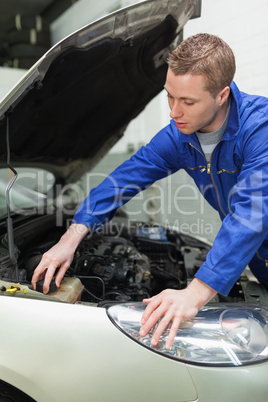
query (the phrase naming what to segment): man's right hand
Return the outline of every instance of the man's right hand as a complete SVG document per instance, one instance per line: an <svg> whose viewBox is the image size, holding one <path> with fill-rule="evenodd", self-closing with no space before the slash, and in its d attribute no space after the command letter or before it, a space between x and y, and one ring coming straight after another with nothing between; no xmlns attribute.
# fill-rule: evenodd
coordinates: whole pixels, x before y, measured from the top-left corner
<svg viewBox="0 0 268 402"><path fill-rule="evenodd" d="M55 245L44 254L39 264L36 268L33 275L32 280L32 284L34 289L36 289L36 283L40 280L44 279L43 290L44 294L48 293L50 283L52 279L57 268L59 268L55 280L56 286L59 287L62 280L73 259L74 253L77 247L80 242L88 232L89 230L87 227L81 224L72 224L67 231L61 238L57 244Z"/></svg>

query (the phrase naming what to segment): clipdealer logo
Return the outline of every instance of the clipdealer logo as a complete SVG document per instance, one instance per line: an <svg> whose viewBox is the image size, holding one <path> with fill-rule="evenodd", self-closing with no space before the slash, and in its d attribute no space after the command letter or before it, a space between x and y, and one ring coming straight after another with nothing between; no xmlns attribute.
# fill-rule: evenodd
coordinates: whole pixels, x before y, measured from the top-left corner
<svg viewBox="0 0 268 402"><path fill-rule="evenodd" d="M262 188L263 184L263 174L262 170L260 170L247 177L237 183L230 192L228 201L229 209L232 219L234 219L242 225L245 228L257 233L261 233L264 229L264 220L265 216L264 207L264 196Z"/></svg>

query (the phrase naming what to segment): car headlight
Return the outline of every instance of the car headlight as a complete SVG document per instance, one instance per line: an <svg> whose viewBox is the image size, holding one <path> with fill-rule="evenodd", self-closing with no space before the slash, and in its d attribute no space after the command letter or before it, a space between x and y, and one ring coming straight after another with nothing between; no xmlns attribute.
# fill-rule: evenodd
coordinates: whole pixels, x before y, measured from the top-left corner
<svg viewBox="0 0 268 402"><path fill-rule="evenodd" d="M141 317L146 306L144 303L126 303L111 306L107 308L107 313L112 322L127 335L142 345L156 352L178 360L193 364L201 364L213 366L236 366L261 362L268 359L268 310L265 306L240 304L209 304L202 308L196 317L183 321L174 340L173 346L169 350L165 348L166 341L169 333L169 326L163 333L158 344L154 348L151 344L152 335L155 329L153 327L146 336L142 337L139 334Z"/></svg>

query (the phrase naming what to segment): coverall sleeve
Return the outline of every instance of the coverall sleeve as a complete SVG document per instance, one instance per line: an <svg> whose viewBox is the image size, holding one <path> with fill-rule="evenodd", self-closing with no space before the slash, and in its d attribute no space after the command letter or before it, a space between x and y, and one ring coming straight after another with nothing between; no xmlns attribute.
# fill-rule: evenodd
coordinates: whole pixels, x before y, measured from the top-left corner
<svg viewBox="0 0 268 402"><path fill-rule="evenodd" d="M243 146L244 161L236 184L231 191L229 195L229 213L224 219L221 227L211 249L208 254L206 260L199 269L195 276L223 295L227 295L247 265L261 246L268 235L268 124L266 123L256 129L254 134L247 138ZM268 253L268 249L264 252Z"/></svg>
<svg viewBox="0 0 268 402"><path fill-rule="evenodd" d="M157 180L161 179L178 170L179 166L178 158L174 157L177 150L177 146L174 142L172 128L169 126L159 132L150 142L147 146L142 147L139 151L121 165L114 171L98 186L90 191L90 193L80 206L73 219L73 223L81 223L93 230L97 229L105 223L113 218L118 208L127 202L139 192L147 188Z"/></svg>

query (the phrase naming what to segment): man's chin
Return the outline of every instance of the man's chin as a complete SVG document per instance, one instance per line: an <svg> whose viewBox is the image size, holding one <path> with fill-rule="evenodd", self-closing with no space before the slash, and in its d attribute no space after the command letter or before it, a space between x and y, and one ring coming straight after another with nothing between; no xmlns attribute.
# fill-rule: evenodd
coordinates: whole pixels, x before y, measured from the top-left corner
<svg viewBox="0 0 268 402"><path fill-rule="evenodd" d="M179 131L183 134L188 135L193 134L194 131L190 130L192 129L186 128L178 128Z"/></svg>

